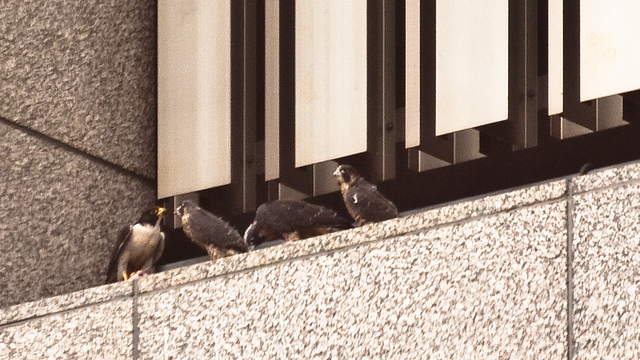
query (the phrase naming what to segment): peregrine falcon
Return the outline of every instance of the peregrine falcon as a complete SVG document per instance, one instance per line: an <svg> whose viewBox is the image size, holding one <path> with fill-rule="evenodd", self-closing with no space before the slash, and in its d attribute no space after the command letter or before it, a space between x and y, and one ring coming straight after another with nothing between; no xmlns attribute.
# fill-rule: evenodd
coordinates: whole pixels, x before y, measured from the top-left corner
<svg viewBox="0 0 640 360"><path fill-rule="evenodd" d="M184 200L176 210L176 214L181 217L184 233L195 243L207 251L212 261L239 253L248 252L247 245L236 229L220 218L199 207L193 202L189 200Z"/></svg>
<svg viewBox="0 0 640 360"><path fill-rule="evenodd" d="M251 247L257 246L264 242L282 239L286 241L295 241L353 227L350 221L341 217L334 211L325 207L297 200L276 200L261 205L257 209L254 220L246 230L244 236L245 242Z"/></svg>
<svg viewBox="0 0 640 360"><path fill-rule="evenodd" d="M116 246L113 251L107 273L106 283L110 283L123 280L127 280L136 275L134 278L146 273L152 273L154 270L154 265L160 257L164 248L165 234L161 231L160 224L165 212L164 208L156 206L143 211L138 221L133 225L125 226L121 228L118 234Z"/></svg>
<svg viewBox="0 0 640 360"><path fill-rule="evenodd" d="M397 217L398 211L395 205L378 191L376 186L368 182L360 175L356 169L348 165L340 165L333 174L338 180L345 205L349 213L353 218L358 226L361 226L369 223L382 221Z"/></svg>

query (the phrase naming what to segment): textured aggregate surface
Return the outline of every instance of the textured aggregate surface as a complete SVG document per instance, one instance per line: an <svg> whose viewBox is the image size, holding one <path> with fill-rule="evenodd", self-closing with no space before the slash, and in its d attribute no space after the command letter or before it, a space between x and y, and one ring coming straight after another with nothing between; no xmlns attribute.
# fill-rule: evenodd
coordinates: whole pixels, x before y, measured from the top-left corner
<svg viewBox="0 0 640 360"><path fill-rule="evenodd" d="M574 359L640 359L640 315L636 284L640 283L640 179L632 163L616 169L610 168L567 180L560 180L439 207L398 219L284 245L143 277L135 283L141 291L133 294L131 283L110 285L0 309L0 358L129 358L138 353L140 359L263 358L325 359L329 358L460 359L565 359L572 343ZM572 307L568 308L566 283L567 239L572 239L573 258ZM571 310L573 337L567 342L567 310ZM16 143L31 144L10 131L5 131ZM0 188L0 193L16 196L13 187ZM139 336L134 338L132 323L139 326ZM69 339L68 333L79 334L77 343ZM10 163L18 169L24 165L15 159ZM40 158L39 143L31 149ZM567 183L576 193L567 197ZM41 152L57 157L56 149ZM568 213L572 216L572 225L565 220Z"/></svg>
<svg viewBox="0 0 640 360"><path fill-rule="evenodd" d="M640 359L640 256L640 184L635 183L575 196L574 229L573 241L574 253L574 332L576 351L576 359Z"/></svg>
<svg viewBox="0 0 640 360"><path fill-rule="evenodd" d="M439 227L420 234L408 235L298 260L289 261L249 271L198 282L177 288L142 295L140 299L140 352L142 360L160 357L186 359L247 357L316 359L337 358L423 358L427 354L433 358L482 359L516 358L529 359L566 359L565 218L566 206L563 200L454 225Z"/></svg>
<svg viewBox="0 0 640 360"><path fill-rule="evenodd" d="M583 176L574 177L571 181L571 185L573 193L578 193L588 191L635 180L640 180L640 163L635 162L622 165L615 166L593 171Z"/></svg>
<svg viewBox="0 0 640 360"><path fill-rule="evenodd" d="M0 289L0 307L4 307L96 286L104 283L109 258L119 227L137 219L140 209L154 203L155 191L147 185L86 158L4 125L0 124L0 186L0 197L3 201L0 207Z"/></svg>
<svg viewBox="0 0 640 360"><path fill-rule="evenodd" d="M116 301L100 305L83 308L70 312L53 315L23 323L12 327L0 328L0 359L103 359L107 360L132 359L132 325L131 318L132 300Z"/></svg>
<svg viewBox="0 0 640 360"><path fill-rule="evenodd" d="M106 301L114 298L133 295L133 288L131 283L120 282L102 286L94 287L87 289L66 294L46 298L30 302L15 305L4 308L0 308L0 326L6 324L54 313L60 312L78 307Z"/></svg>
<svg viewBox="0 0 640 360"><path fill-rule="evenodd" d="M117 1L88 0L78 1L36 0L3 0L0 4L0 81L2 88L0 99L0 116L46 134L82 150L148 177L155 178L156 158L156 99L156 0Z"/></svg>

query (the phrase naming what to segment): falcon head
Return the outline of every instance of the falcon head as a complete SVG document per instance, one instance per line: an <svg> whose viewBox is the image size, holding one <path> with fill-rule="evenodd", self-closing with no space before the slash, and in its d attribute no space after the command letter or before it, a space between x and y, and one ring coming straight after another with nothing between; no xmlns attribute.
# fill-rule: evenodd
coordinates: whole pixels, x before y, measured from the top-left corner
<svg viewBox="0 0 640 360"><path fill-rule="evenodd" d="M137 223L145 225L143 224L155 225L158 221L162 219L166 210L165 208L157 206L146 209L143 211Z"/></svg>
<svg viewBox="0 0 640 360"><path fill-rule="evenodd" d="M348 184L348 185L352 184L362 176L357 171L353 166L342 164L344 165L339 165L333 174L338 180L339 184Z"/></svg>
<svg viewBox="0 0 640 360"><path fill-rule="evenodd" d="M258 228L256 222L253 222L253 223L249 225L245 231L244 236L244 240L250 250L254 249L255 247L261 243L262 243L262 239L260 237Z"/></svg>
<svg viewBox="0 0 640 360"><path fill-rule="evenodd" d="M192 201L190 200L184 200L180 205L175 211L175 215L182 216L186 213L184 212L189 213L191 209L192 209L198 206Z"/></svg>

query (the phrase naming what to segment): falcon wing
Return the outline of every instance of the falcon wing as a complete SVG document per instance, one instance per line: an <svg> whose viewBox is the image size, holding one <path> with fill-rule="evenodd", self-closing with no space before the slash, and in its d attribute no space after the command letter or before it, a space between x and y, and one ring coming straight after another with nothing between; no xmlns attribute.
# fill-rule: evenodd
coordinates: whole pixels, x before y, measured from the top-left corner
<svg viewBox="0 0 640 360"><path fill-rule="evenodd" d="M277 200L261 205L256 212L255 220L259 223L274 229L276 231L284 233L292 232L302 228L306 228L320 226L344 229L351 227L351 223L347 220L338 216L336 212L325 207L297 200Z"/></svg>
<svg viewBox="0 0 640 360"><path fill-rule="evenodd" d="M202 242L203 246L213 246L225 249L233 249L242 252L247 252L247 246L242 237L236 229L220 218L204 210L201 209L190 214L189 219L190 227L195 239Z"/></svg>
<svg viewBox="0 0 640 360"><path fill-rule="evenodd" d="M255 214L255 221L263 225L271 228L277 232L291 232L294 228L294 222L298 222L296 214L298 213L300 206L299 201L285 200L277 200L260 205Z"/></svg>
<svg viewBox="0 0 640 360"><path fill-rule="evenodd" d="M345 200L353 211L352 215L360 225L367 222L377 222L386 220L397 217L398 213L397 209L393 203L378 192L375 186L366 182L350 188L345 194Z"/></svg>
<svg viewBox="0 0 640 360"><path fill-rule="evenodd" d="M336 212L331 209L327 208L323 206L306 203L306 205L303 211L306 216L312 220L308 226L322 227L326 227L338 229L346 229L351 228L351 221L339 216Z"/></svg>
<svg viewBox="0 0 640 360"><path fill-rule="evenodd" d="M117 241L111 255L111 259L108 267L106 283L116 282L118 276L117 272L118 262L121 255L131 239L131 233L133 226L129 225L127 226L123 226L119 231L117 237Z"/></svg>
<svg viewBox="0 0 640 360"><path fill-rule="evenodd" d="M328 208L303 201L297 200L276 200L262 205L257 209L252 232L261 234L258 237L264 241L269 241L282 238L290 240L304 239L310 237L316 236L339 230L351 228L352 226L351 221L338 216L336 212Z"/></svg>

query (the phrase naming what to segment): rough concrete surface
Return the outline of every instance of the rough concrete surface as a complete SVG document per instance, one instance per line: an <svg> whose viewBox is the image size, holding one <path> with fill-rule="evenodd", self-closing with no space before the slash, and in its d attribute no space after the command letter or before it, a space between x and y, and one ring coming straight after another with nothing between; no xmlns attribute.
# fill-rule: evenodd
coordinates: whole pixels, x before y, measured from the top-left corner
<svg viewBox="0 0 640 360"><path fill-rule="evenodd" d="M8 126L0 124L0 186L0 197L3 201L0 209L0 272L0 303L2 307L75 291L102 284L106 276L106 270L119 227L137 219L141 208L151 205L155 200L155 191L149 186L121 173Z"/></svg>
<svg viewBox="0 0 640 360"><path fill-rule="evenodd" d="M2 309L0 313L0 358L28 359L41 357L166 359L236 358L489 359L636 359L640 357L638 293L639 274L640 180L631 163L570 179L565 179L433 208L402 218L280 246L146 276L135 282L99 287ZM11 130L3 132L19 146L27 146L35 154L32 166L15 158L8 161L16 170L5 176L12 186L0 188L0 194L16 197L17 178L28 184L23 165L47 179L61 172L56 165L46 174L36 166L42 156L67 158L32 139L23 139ZM572 282L567 289L568 239L572 249ZM39 229L40 219L19 218ZM66 334L80 334L76 343ZM18 208L2 215L22 214ZM91 336L97 345L87 344ZM574 330L569 339L567 328Z"/></svg>
<svg viewBox="0 0 640 360"><path fill-rule="evenodd" d="M113 299L133 295L133 288L132 283L120 282L102 286L94 287L83 290L61 295L46 298L30 302L18 304L4 308L0 308L0 326L50 314L56 313Z"/></svg>
<svg viewBox="0 0 640 360"><path fill-rule="evenodd" d="M80 1L36 0L3 0L0 4L0 81L2 88L0 99L0 116L29 127L68 144L148 177L155 177L156 161L156 98L156 0L117 1L86 0Z"/></svg>
<svg viewBox="0 0 640 360"><path fill-rule="evenodd" d="M109 360L132 359L132 324L131 320L132 308L132 300L127 300L119 300L104 304L82 308L72 312L57 314L37 319L14 326L4 328L0 327L0 359L102 359Z"/></svg>
<svg viewBox="0 0 640 360"><path fill-rule="evenodd" d="M579 193L616 185L629 181L632 181L640 179L640 163L636 162L629 163L596 170L589 173L583 176L577 176L571 180L571 188L573 193Z"/></svg>
<svg viewBox="0 0 640 360"><path fill-rule="evenodd" d="M140 298L140 359L164 357L178 359L227 358L290 358L311 359L342 358L420 358L493 359L506 358L561 359L566 357L565 226L566 205L563 200L448 226L306 258L197 282L165 291L143 294Z"/></svg>
<svg viewBox="0 0 640 360"><path fill-rule="evenodd" d="M573 268L574 298L574 332L576 352L576 359L640 359L640 252L640 184L635 183L574 196L575 205L573 242L574 254Z"/></svg>

